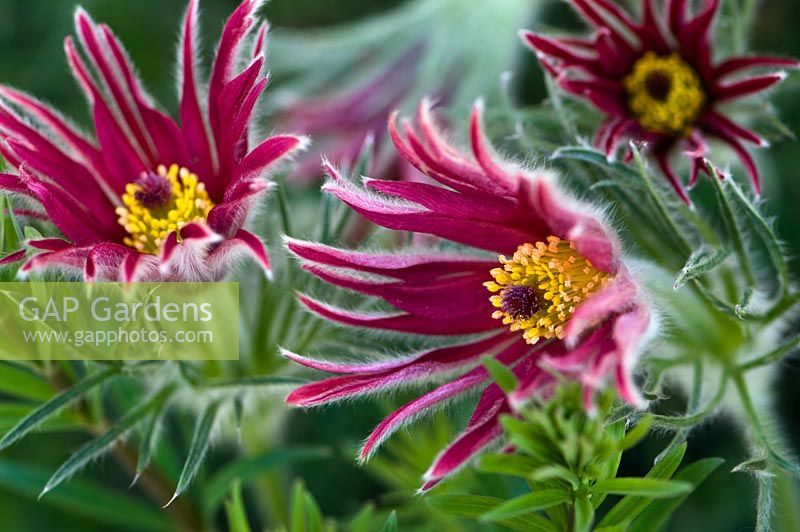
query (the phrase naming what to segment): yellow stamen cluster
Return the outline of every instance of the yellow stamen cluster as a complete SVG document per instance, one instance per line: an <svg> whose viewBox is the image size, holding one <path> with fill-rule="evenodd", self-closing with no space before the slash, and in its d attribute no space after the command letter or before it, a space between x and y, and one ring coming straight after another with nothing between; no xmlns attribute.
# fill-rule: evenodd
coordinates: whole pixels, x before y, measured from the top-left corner
<svg viewBox="0 0 800 532"><path fill-rule="evenodd" d="M584 257L577 252L572 242L562 240L551 235L546 242L528 243L519 246L511 259L500 255L499 260L503 266L490 270L494 280L483 284L495 295L490 296L491 303L498 309L491 315L496 319L500 319L514 331L524 331L523 336L527 343L534 344L541 338L564 338L564 326L579 304L599 289L609 278L608 274L598 270ZM528 287L537 294L534 313L526 316L504 310L504 293L519 286Z"/></svg>
<svg viewBox="0 0 800 532"><path fill-rule="evenodd" d="M648 131L677 136L688 136L691 132L692 127L705 106L707 97L697 72L676 53L660 56L653 52L649 52L635 63L629 75L623 80L628 96L628 107L643 128Z"/></svg>
<svg viewBox="0 0 800 532"><path fill-rule="evenodd" d="M147 205L137 198L145 191L142 184L135 182L128 184L122 198L123 205L117 208L118 221L130 235L123 239L125 244L143 253L157 253L169 233L176 231L188 223L206 220L209 212L214 205L210 199L203 183L198 181L198 177L185 168L173 165L168 169L161 164L157 169L158 175L167 180L171 188L169 197L161 204Z"/></svg>

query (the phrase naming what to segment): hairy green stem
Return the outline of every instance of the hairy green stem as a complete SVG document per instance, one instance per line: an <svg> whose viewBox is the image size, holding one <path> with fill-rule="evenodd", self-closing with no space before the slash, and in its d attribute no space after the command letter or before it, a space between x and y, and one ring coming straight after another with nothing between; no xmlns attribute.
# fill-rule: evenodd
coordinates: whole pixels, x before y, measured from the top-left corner
<svg viewBox="0 0 800 532"><path fill-rule="evenodd" d="M771 364L780 360L800 346L800 335L786 342L780 346L765 354L743 363L739 366L739 370L744 372L756 368Z"/></svg>

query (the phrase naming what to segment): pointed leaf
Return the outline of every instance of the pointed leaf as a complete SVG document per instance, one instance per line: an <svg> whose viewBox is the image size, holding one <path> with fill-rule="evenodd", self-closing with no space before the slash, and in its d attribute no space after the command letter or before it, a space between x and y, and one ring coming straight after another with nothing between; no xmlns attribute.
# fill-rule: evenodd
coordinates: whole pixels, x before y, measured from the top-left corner
<svg viewBox="0 0 800 532"><path fill-rule="evenodd" d="M691 484L684 482L657 479L626 477L621 477L599 482L589 488L589 493L595 494L633 495L654 498L669 498L688 493L692 488Z"/></svg>
<svg viewBox="0 0 800 532"><path fill-rule="evenodd" d="M310 381L306 379L273 375L258 375L256 376L248 376L239 378L214 380L200 383L201 386L208 388L240 388L255 387L264 388L293 386L306 384Z"/></svg>
<svg viewBox="0 0 800 532"><path fill-rule="evenodd" d="M602 527L615 525L635 519L652 502L651 498L632 495L627 495L622 499L613 507L609 511L601 520L598 526ZM666 479L671 478L682 460L685 453L687 444L685 442L670 449L654 466L647 474L645 478L652 479Z"/></svg>
<svg viewBox="0 0 800 532"><path fill-rule="evenodd" d="M311 494L307 490L304 493L304 501L305 511L308 522L308 532L324 532L324 528L325 528L321 511L317 503Z"/></svg>
<svg viewBox="0 0 800 532"><path fill-rule="evenodd" d="M579 498L575 500L574 509L574 516L575 514L573 529L574 532L590 532L594 518L594 508L592 504L589 500L583 498Z"/></svg>
<svg viewBox="0 0 800 532"><path fill-rule="evenodd" d="M204 482L203 491L204 510L213 511L225 496L230 485L234 480L238 479L244 484L271 470L281 467L286 467L291 464L324 459L330 457L331 451L324 447L307 447L297 446L290 449L282 449L248 457L229 463Z"/></svg>
<svg viewBox="0 0 800 532"><path fill-rule="evenodd" d="M481 457L477 469L482 472L521 477L526 477L541 464L527 456L519 454L498 454L496 455L488 455Z"/></svg>
<svg viewBox="0 0 800 532"><path fill-rule="evenodd" d="M752 459L741 463L732 468L731 472L741 473L760 474L769 473L771 463L768 459L760 458L758 459Z"/></svg>
<svg viewBox="0 0 800 532"><path fill-rule="evenodd" d="M496 521L541 510L564 503L569 501L571 494L564 489L543 489L519 496L500 505L482 516L480 520Z"/></svg>
<svg viewBox="0 0 800 532"><path fill-rule="evenodd" d="M149 465L153 454L155 450L161 422L166 411L167 402L165 400L157 409L153 411L141 435L139 450L139 456L137 462L135 476L132 485L136 483L137 480Z"/></svg>
<svg viewBox="0 0 800 532"><path fill-rule="evenodd" d="M75 480L65 485L42 500L42 505L55 507L76 516L81 516L96 522L108 525L108 529L121 529L135 531L169 531L174 529L167 517L139 499L117 493L106 485L101 485L82 480ZM0 461L0 485L4 490L35 500L42 486L47 480L51 472L32 465L25 464L15 461Z"/></svg>
<svg viewBox="0 0 800 532"><path fill-rule="evenodd" d="M13 207L10 198L5 195L0 196L0 256L4 255L9 252L14 252L22 248L23 233L13 212Z"/></svg>
<svg viewBox="0 0 800 532"><path fill-rule="evenodd" d="M233 486L230 499L225 502L225 508L228 525L230 532L251 532L247 519L246 509L245 509L241 491L241 484L237 481Z"/></svg>
<svg viewBox="0 0 800 532"><path fill-rule="evenodd" d="M504 500L493 497L453 494L426 497L426 501L432 508L443 513L460 517L477 518L490 511L504 502ZM541 516L533 514L528 516L505 519L497 523L514 530L533 532L558 532L557 527L549 520Z"/></svg>
<svg viewBox="0 0 800 532"><path fill-rule="evenodd" d="M679 506L685 501L689 493L674 499L657 501L648 507L634 523L628 532L647 532L660 529ZM693 463L687 466L676 475L676 479L689 482L695 487L700 484L725 461L720 458L706 458Z"/></svg>
<svg viewBox="0 0 800 532"><path fill-rule="evenodd" d="M774 268L777 273L779 282L779 289L783 292L788 289L791 279L787 262L780 242L771 225L747 197L738 185L733 179L726 179L723 189L731 191L730 195L734 200L734 204L746 214L750 221L754 232L758 236L765 248Z"/></svg>
<svg viewBox="0 0 800 532"><path fill-rule="evenodd" d="M481 359L483 365L489 373L497 385L507 394L516 389L519 383L517 378L511 370L510 368L500 362L492 356L486 356Z"/></svg>
<svg viewBox="0 0 800 532"><path fill-rule="evenodd" d="M109 378L119 373L119 368L109 368L88 376L71 387L40 406L24 418L0 439L0 450L6 448L25 436L39 424L96 386L102 383Z"/></svg>
<svg viewBox="0 0 800 532"><path fill-rule="evenodd" d="M398 528L398 522L397 518L396 511L393 510L387 519L385 523L381 529L381 532L397 532Z"/></svg>
<svg viewBox="0 0 800 532"><path fill-rule="evenodd" d="M207 406L203 414L196 425L188 456L185 462L177 484L176 490L172 498L165 506L169 506L174 500L186 491L198 472L205 456L210 446L212 432L220 405L220 402L214 402Z"/></svg>
<svg viewBox="0 0 800 532"><path fill-rule="evenodd" d="M724 262L729 254L727 250L714 248L708 245L704 245L692 252L692 253L684 266L677 276L673 286L673 290L678 290L689 281L702 276L711 271Z"/></svg>
<svg viewBox="0 0 800 532"><path fill-rule="evenodd" d="M147 414L156 409L167 399L172 392L172 388L165 388L158 392L152 397L144 401L138 406L128 412L119 419L107 432L82 446L61 465L46 484L40 496L43 496L80 470L87 464L101 455L113 444L130 430L139 422L145 418Z"/></svg>
<svg viewBox="0 0 800 532"><path fill-rule="evenodd" d="M293 490L292 505L291 532L307 532L306 522L305 501L305 489L301 480L297 480L294 485Z"/></svg>
<svg viewBox="0 0 800 532"><path fill-rule="evenodd" d="M41 402L47 401L54 395L55 391L53 387L41 377L22 365L18 365L10 362L0 362L0 392L13 397Z"/></svg>
<svg viewBox="0 0 800 532"><path fill-rule="evenodd" d="M375 505L369 503L364 506L352 520L349 529L350 532L371 532L371 527L375 512Z"/></svg>

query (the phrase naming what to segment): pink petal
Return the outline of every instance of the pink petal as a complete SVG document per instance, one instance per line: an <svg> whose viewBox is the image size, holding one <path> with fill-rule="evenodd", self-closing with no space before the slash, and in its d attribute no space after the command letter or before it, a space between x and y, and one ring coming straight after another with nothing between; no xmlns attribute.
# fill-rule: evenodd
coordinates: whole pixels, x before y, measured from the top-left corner
<svg viewBox="0 0 800 532"><path fill-rule="evenodd" d="M380 297L395 307L408 313L434 320L459 318L480 321L480 317L490 315L494 309L489 301L488 293L482 284L486 279L486 274L454 277L422 284L411 284L399 282L375 282L337 272L324 267L313 265L303 265L305 269L330 284L357 291L362 294Z"/></svg>
<svg viewBox="0 0 800 532"><path fill-rule="evenodd" d="M75 24L83 46L95 69L99 74L107 93L112 97L114 106L121 114L127 128L133 135L135 141L151 167L155 166L162 161L157 160L155 147L153 139L148 137L143 126L143 120L136 107L129 87L123 87L117 74L112 72L112 68L98 38L99 31L94 23L83 9L79 7L75 13Z"/></svg>
<svg viewBox="0 0 800 532"><path fill-rule="evenodd" d="M622 398L626 401L640 407L645 403L636 389L631 376L633 367L635 364L639 349L651 327L651 317L647 307L640 305L634 310L617 318L614 325L613 337L616 343L619 360L615 372L618 389Z"/></svg>
<svg viewBox="0 0 800 532"><path fill-rule="evenodd" d="M721 78L739 71L752 68L773 67L782 67L794 69L800 68L800 61L792 58L766 57L735 57L726 60L717 65L714 70L714 78Z"/></svg>
<svg viewBox="0 0 800 532"><path fill-rule="evenodd" d="M325 318L347 325L376 329L382 329L410 333L448 336L480 333L498 329L498 322L488 314L465 319L461 318L433 320L402 312L368 312L347 310L317 301L304 294L298 294L299 301L309 310Z"/></svg>
<svg viewBox="0 0 800 532"><path fill-rule="evenodd" d="M196 77L199 62L199 39L196 29L198 25L198 0L189 0L182 27L180 50L181 66L181 90L180 109L181 129L191 154L198 162L192 166L200 175L207 176L215 175L214 161L216 156L216 152L210 142L208 128L200 103L198 85Z"/></svg>
<svg viewBox="0 0 800 532"><path fill-rule="evenodd" d="M433 408L439 406L448 401L459 397L481 385L489 379L488 373L482 366L476 368L456 379L440 386L418 398L408 403L385 418L368 437L359 454L360 460L367 460L383 442L387 437L407 423ZM531 351L531 347L523 342L515 342L507 349L496 356L497 360L506 365L511 365Z"/></svg>
<svg viewBox="0 0 800 532"><path fill-rule="evenodd" d="M0 96L20 106L27 112L39 119L47 127L51 128L67 146L71 147L88 166L97 174L102 176L104 163L98 149L74 128L65 122L54 110L30 96L14 89L0 85Z"/></svg>
<svg viewBox="0 0 800 532"><path fill-rule="evenodd" d="M0 266L4 266L10 264L18 262L24 259L26 255L26 250L22 249L8 254L0 258Z"/></svg>
<svg viewBox="0 0 800 532"><path fill-rule="evenodd" d="M230 265L234 257L237 253L241 252L256 260L268 277L272 278L272 270L269 258L264 243L255 235L243 229L239 229L233 236L227 239L211 253L208 259L210 267L212 271L221 271L224 265Z"/></svg>
<svg viewBox="0 0 800 532"><path fill-rule="evenodd" d="M468 428L438 456L428 471L424 475L424 483L420 491L424 492L430 489L444 478L462 467L482 450L502 436L503 429L499 422L500 415L511 411L504 398L497 401L490 410L491 414L484 419Z"/></svg>
<svg viewBox="0 0 800 532"><path fill-rule="evenodd" d="M250 214L253 207L256 203L270 188L269 183L262 181L247 180L238 182L230 187L226 193L227 200L213 207L209 213L207 223L214 232L226 236L231 236L242 227Z"/></svg>
<svg viewBox="0 0 800 532"><path fill-rule="evenodd" d="M237 167L235 171L235 180L246 178L262 178L271 165L292 154L297 150L303 149L308 143L308 140L304 137L289 135L279 135L267 139L252 150L241 162Z"/></svg>
<svg viewBox="0 0 800 532"><path fill-rule="evenodd" d="M637 288L624 271L621 271L618 277L608 282L597 292L589 297L579 305L565 327L565 339L568 344L576 345L579 338L587 329L595 327L613 315L622 313L627 311L635 304L637 295Z"/></svg>
<svg viewBox="0 0 800 532"><path fill-rule="evenodd" d="M427 350L407 356L397 357L383 361L363 363L332 362L308 358L285 350L281 351L283 355L293 361L310 368L333 373L375 373L398 369L412 364L429 365L440 365L444 367L457 366L502 347L507 347L510 342L516 342L520 340L515 337L510 339L509 333L504 331L475 342Z"/></svg>
<svg viewBox="0 0 800 532"><path fill-rule="evenodd" d="M771 74L762 76L758 76L727 84L721 84L714 88L715 97L717 101L726 101L736 99L754 94L762 91L784 80L787 75L783 72Z"/></svg>
<svg viewBox="0 0 800 532"><path fill-rule="evenodd" d="M668 180L670 184L683 202L687 205L691 205L691 201L680 178L676 175L671 166L668 159L669 156L667 152L663 151L655 154L656 160L659 167Z"/></svg>
<svg viewBox="0 0 800 532"><path fill-rule="evenodd" d="M286 242L289 250L305 260L337 267L342 267L404 280L425 282L443 275L461 275L472 272L488 272L497 262L493 260L459 255L449 255L442 253L403 253L381 254L345 250L319 244L287 238Z"/></svg>

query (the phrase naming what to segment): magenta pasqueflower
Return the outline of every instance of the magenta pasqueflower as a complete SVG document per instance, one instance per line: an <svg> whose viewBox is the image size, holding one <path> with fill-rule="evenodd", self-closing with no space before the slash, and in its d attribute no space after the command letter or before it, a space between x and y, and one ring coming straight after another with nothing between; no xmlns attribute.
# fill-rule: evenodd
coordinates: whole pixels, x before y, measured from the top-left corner
<svg viewBox="0 0 800 532"><path fill-rule="evenodd" d="M690 203L682 182L669 164L669 156L674 147L681 145L693 163L689 186L695 185L700 170L706 170L704 160L708 152L706 137L713 137L729 145L739 156L746 168L756 192L760 193L759 173L753 158L744 146L745 141L762 147L768 144L760 136L733 121L721 110L720 105L763 91L784 79L785 72L774 72L741 78L741 74L750 69L762 67L796 68L800 63L794 59L770 57L735 57L715 62L710 37L713 22L720 4L719 0L705 0L701 9L691 17L686 0L667 0L662 11L657 11L652 0L642 0L642 20L638 22L611 0L570 0L571 5L596 29L592 38L553 38L526 31L522 31L522 38L537 54L542 65L566 92L588 99L608 116L595 136L595 144L611 157L624 139L632 139L647 143L660 168L683 201Z"/></svg>
<svg viewBox="0 0 800 532"><path fill-rule="evenodd" d="M0 188L31 199L45 218L53 223L67 239L47 238L28 243L41 251L22 265L21 273L51 268L81 272L87 280L216 280L228 273L235 257L249 253L269 272L269 261L262 241L243 227L254 204L269 188L268 173L276 162L304 145L304 138L286 134L269 138L251 149L249 135L252 113L268 81L264 71L265 23L257 27L254 15L261 1L244 0L225 23L206 90L198 87L198 1L190 0L184 21L179 52L181 60L179 124L153 106L120 42L107 26L93 22L86 12L78 8L75 17L79 46L68 36L64 42L68 62L91 107L97 141L87 138L46 105L15 89L0 86L0 152L19 173L0 175ZM5 259L23 259L23 251Z"/></svg>
<svg viewBox="0 0 800 532"><path fill-rule="evenodd" d="M399 157L384 148L385 126L392 111L406 99L417 80L418 63L425 47L421 44L412 47L371 78L347 89L329 92L317 97L300 99L281 112L280 121L291 129L304 132L313 137L315 148L300 158L289 177L296 182L318 181L321 177L319 163L320 153L338 165L347 165L355 163L365 146L371 143L374 149L368 170L370 175L410 177L414 170Z"/></svg>
<svg viewBox="0 0 800 532"><path fill-rule="evenodd" d="M390 312L348 311L301 294L301 301L313 312L342 324L411 334L448 337L470 335L468 340L380 362L344 363L317 360L287 351L286 357L311 368L341 374L294 390L286 400L293 405L310 406L437 380L444 383L392 413L370 434L359 455L366 460L391 433L424 413L471 392L483 390L467 429L439 456L426 475L423 489L429 489L503 434L497 419L537 393L545 393L555 380L543 363L583 382L586 408L592 409L594 390L611 374L623 399L635 404L641 402L630 376L639 347L651 327L650 311L622 260L617 242L594 209L563 194L547 171L528 172L494 157L481 126L480 105L475 108L470 122L471 156L455 149L435 126L428 104L420 105L416 127L406 120L399 129L393 116L389 130L399 154L438 184L367 179L363 190L342 177L328 164L331 180L323 187L370 221L390 229L427 234L466 246L464 253L438 249L375 253L353 251L290 239L287 247L302 260L303 267L325 281L387 302L396 309ZM511 368L519 380L519 387L507 397L479 362L487 354Z"/></svg>

